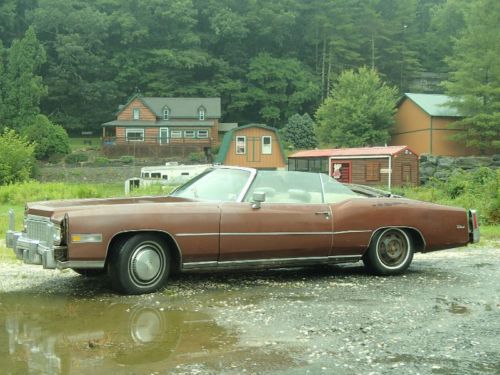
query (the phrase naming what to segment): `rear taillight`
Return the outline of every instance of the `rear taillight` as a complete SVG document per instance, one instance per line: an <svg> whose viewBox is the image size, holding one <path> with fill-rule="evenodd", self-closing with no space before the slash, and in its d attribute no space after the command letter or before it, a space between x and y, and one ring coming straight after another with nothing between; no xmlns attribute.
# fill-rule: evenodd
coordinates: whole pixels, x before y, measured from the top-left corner
<svg viewBox="0 0 500 375"><path fill-rule="evenodd" d="M473 228L476 229L478 228L478 225L477 214L475 210L471 210L473 224Z"/></svg>
<svg viewBox="0 0 500 375"><path fill-rule="evenodd" d="M477 243L479 240L479 236L480 238L478 219L476 210L469 210L469 234L470 242L473 243Z"/></svg>

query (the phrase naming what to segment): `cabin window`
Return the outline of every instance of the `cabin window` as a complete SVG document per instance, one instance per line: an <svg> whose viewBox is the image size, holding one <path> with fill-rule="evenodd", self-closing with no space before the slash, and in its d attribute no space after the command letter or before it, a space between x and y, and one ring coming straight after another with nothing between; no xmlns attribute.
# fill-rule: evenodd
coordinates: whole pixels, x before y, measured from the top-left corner
<svg viewBox="0 0 500 375"><path fill-rule="evenodd" d="M197 133L197 138L208 138L208 130L198 130Z"/></svg>
<svg viewBox="0 0 500 375"><path fill-rule="evenodd" d="M161 177L161 173L156 172L152 172L154 173L151 173L151 178L158 179L162 178Z"/></svg>
<svg viewBox="0 0 500 375"><path fill-rule="evenodd" d="M171 138L173 139L177 139L182 138L182 131L180 130L171 130L170 135Z"/></svg>
<svg viewBox="0 0 500 375"><path fill-rule="evenodd" d="M236 154L246 154L246 137L244 136L237 136L236 139Z"/></svg>
<svg viewBox="0 0 500 375"><path fill-rule="evenodd" d="M205 109L201 108L198 111L199 116L199 120L205 120Z"/></svg>
<svg viewBox="0 0 500 375"><path fill-rule="evenodd" d="M162 179L164 180L168 180L168 175L162 175Z"/></svg>
<svg viewBox="0 0 500 375"><path fill-rule="evenodd" d="M366 181L380 181L380 163L378 162L367 162L365 167L366 173Z"/></svg>
<svg viewBox="0 0 500 375"><path fill-rule="evenodd" d="M140 118L140 109L138 108L133 108L133 120L139 120Z"/></svg>
<svg viewBox="0 0 500 375"><path fill-rule="evenodd" d="M195 131L193 130L185 130L184 133L184 137L187 138L195 138Z"/></svg>
<svg viewBox="0 0 500 375"><path fill-rule="evenodd" d="M144 129L126 129L126 141L144 141Z"/></svg>
<svg viewBox="0 0 500 375"><path fill-rule="evenodd" d="M168 108L164 108L163 111L163 119L165 120L169 120L170 110Z"/></svg>
<svg viewBox="0 0 500 375"><path fill-rule="evenodd" d="M272 154L272 140L271 136L263 136L262 139L262 154Z"/></svg>

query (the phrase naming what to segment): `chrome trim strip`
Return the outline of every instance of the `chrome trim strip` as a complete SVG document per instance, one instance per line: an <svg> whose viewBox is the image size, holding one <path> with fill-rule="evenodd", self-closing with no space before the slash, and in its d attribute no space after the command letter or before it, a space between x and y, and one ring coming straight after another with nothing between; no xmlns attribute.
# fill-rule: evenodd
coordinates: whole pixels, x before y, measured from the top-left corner
<svg viewBox="0 0 500 375"><path fill-rule="evenodd" d="M234 232L220 233L221 236L272 236L295 235L332 235L333 232L327 231L329 232Z"/></svg>
<svg viewBox="0 0 500 375"><path fill-rule="evenodd" d="M268 268L292 266L300 266L335 263L356 262L361 259L361 255L335 255L337 256L315 257L283 258L260 259L229 261L221 261L187 262L182 265L182 269L187 271L190 270L225 269L262 268Z"/></svg>
<svg viewBox="0 0 500 375"><path fill-rule="evenodd" d="M57 260L56 265L58 269L72 268L93 269L103 269L105 266L105 260L93 261L80 261L76 260L74 261L58 261Z"/></svg>
<svg viewBox="0 0 500 375"><path fill-rule="evenodd" d="M244 186L241 191L236 201L239 202L243 202L244 199L248 191L256 176L257 172L257 170L252 168L237 168L240 169L246 170L250 172L250 174L249 178Z"/></svg>
<svg viewBox="0 0 500 375"><path fill-rule="evenodd" d="M178 233L174 236L181 237L198 236L219 236L219 233Z"/></svg>
<svg viewBox="0 0 500 375"><path fill-rule="evenodd" d="M333 233L334 235L339 234L343 234L360 233L370 233L373 231L371 230L349 230L345 231L334 231Z"/></svg>

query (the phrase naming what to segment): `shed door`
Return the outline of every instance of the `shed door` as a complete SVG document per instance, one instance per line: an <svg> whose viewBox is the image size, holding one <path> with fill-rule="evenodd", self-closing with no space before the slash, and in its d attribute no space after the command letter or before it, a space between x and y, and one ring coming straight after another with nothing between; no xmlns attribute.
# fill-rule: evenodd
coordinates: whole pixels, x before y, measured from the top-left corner
<svg viewBox="0 0 500 375"><path fill-rule="evenodd" d="M352 179L352 165L350 161L344 161L331 159L331 165L330 172L332 177L338 181L342 183L351 183Z"/></svg>
<svg viewBox="0 0 500 375"><path fill-rule="evenodd" d="M411 164L402 164L402 184L405 185L410 185L412 184L411 171Z"/></svg>

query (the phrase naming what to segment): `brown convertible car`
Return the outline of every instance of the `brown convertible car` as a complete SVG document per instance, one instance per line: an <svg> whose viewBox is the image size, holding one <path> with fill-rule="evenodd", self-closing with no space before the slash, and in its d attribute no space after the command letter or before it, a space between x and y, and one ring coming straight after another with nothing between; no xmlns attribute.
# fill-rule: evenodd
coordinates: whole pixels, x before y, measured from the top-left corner
<svg viewBox="0 0 500 375"><path fill-rule="evenodd" d="M251 168L215 167L208 170L178 188L167 197L147 197L36 202L27 205L23 232L15 232L12 210L10 214L10 228L7 234L7 246L13 248L18 258L29 264L39 264L46 268L71 268L81 274L107 273L115 289L123 293L136 294L152 292L163 286L170 273L180 271L285 267L362 261L370 272L381 275L400 274L408 268L415 252L426 252L462 246L480 240L476 211L449 207L391 196L373 190L356 187L350 188L323 174L298 172L260 171Z"/></svg>

